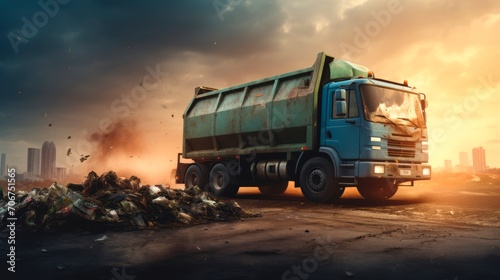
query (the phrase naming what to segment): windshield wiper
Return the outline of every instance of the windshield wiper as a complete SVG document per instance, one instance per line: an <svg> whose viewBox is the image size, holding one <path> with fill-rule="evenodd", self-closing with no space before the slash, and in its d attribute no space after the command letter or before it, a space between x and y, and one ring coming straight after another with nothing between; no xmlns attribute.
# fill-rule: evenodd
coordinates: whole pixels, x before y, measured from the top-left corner
<svg viewBox="0 0 500 280"><path fill-rule="evenodd" d="M399 124L395 122L390 118L385 115L381 114L377 114L373 115L376 116L384 118L388 120L392 125L406 134L410 136L412 135L412 133L407 127L400 123Z"/></svg>
<svg viewBox="0 0 500 280"><path fill-rule="evenodd" d="M407 121L414 125L415 127L420 128L421 128L419 125L410 119L405 117L399 117L401 118L397 118L399 119Z"/></svg>
<svg viewBox="0 0 500 280"><path fill-rule="evenodd" d="M398 126L398 124L396 123L391 119L385 115L381 114L376 114L373 116L381 117L386 119L390 121L390 123L394 124L392 125Z"/></svg>

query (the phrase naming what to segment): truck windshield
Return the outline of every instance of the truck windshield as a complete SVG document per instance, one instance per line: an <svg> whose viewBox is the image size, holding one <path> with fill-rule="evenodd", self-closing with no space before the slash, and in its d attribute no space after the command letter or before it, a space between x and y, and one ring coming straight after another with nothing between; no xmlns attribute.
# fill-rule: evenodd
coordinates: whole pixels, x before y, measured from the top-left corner
<svg viewBox="0 0 500 280"><path fill-rule="evenodd" d="M420 101L420 95L415 93L388 88L374 85L361 85L360 89L363 102L364 112L366 120L374 122L398 124L408 126L421 127L425 127L425 122Z"/></svg>

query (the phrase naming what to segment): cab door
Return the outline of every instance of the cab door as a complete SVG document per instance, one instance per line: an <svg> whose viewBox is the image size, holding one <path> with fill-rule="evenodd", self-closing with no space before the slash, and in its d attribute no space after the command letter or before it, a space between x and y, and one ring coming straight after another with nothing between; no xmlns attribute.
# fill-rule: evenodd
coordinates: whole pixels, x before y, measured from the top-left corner
<svg viewBox="0 0 500 280"><path fill-rule="evenodd" d="M325 125L322 135L324 145L334 148L338 153L342 160L356 160L359 158L360 128L360 118L359 103L354 88L349 88L333 89L329 88L327 94L325 112L323 122Z"/></svg>

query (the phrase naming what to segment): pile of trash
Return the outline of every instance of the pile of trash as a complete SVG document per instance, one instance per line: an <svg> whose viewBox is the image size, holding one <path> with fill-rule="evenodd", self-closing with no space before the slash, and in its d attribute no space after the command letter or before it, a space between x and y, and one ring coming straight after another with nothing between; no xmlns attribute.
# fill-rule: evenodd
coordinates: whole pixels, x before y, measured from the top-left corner
<svg viewBox="0 0 500 280"><path fill-rule="evenodd" d="M81 184L68 184L66 187L54 182L49 188L33 188L30 192L16 191L14 209L18 224L31 231L47 231L67 226L90 226L139 229L166 224L192 224L210 221L220 221L237 220L252 215L245 212L236 202L219 198L201 190L197 187L185 190L173 189L164 185L146 185L142 186L139 178L133 176L128 179L118 177L115 172L110 171L99 176L93 171L88 174L86 181ZM7 223L7 197L0 199L0 228L5 228Z"/></svg>

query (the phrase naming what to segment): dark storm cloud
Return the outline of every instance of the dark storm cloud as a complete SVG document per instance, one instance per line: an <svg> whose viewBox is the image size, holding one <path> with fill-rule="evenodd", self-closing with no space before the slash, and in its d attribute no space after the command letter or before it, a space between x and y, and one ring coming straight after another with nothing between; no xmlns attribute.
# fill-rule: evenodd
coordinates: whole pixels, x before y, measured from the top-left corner
<svg viewBox="0 0 500 280"><path fill-rule="evenodd" d="M93 102L105 100L103 94L112 85L106 84L111 78L136 85L145 73L144 68L175 57L181 52L189 51L222 58L228 58L256 53L273 48L275 33L282 21L278 9L272 1L242 2L224 15L224 22L220 19L212 1L75 1L58 5L58 12L48 18L47 23L37 28L36 35L18 44L16 53L9 38L13 34L22 35L22 29L28 19L33 24L33 16L44 9L36 2L3 1L0 5L0 35L0 75L2 79L2 95L3 99L0 105L0 126L7 135L11 126L16 131L41 122L40 117L47 111L57 112L63 118L65 113L76 113ZM42 0L43 3L58 3L53 0Z"/></svg>

